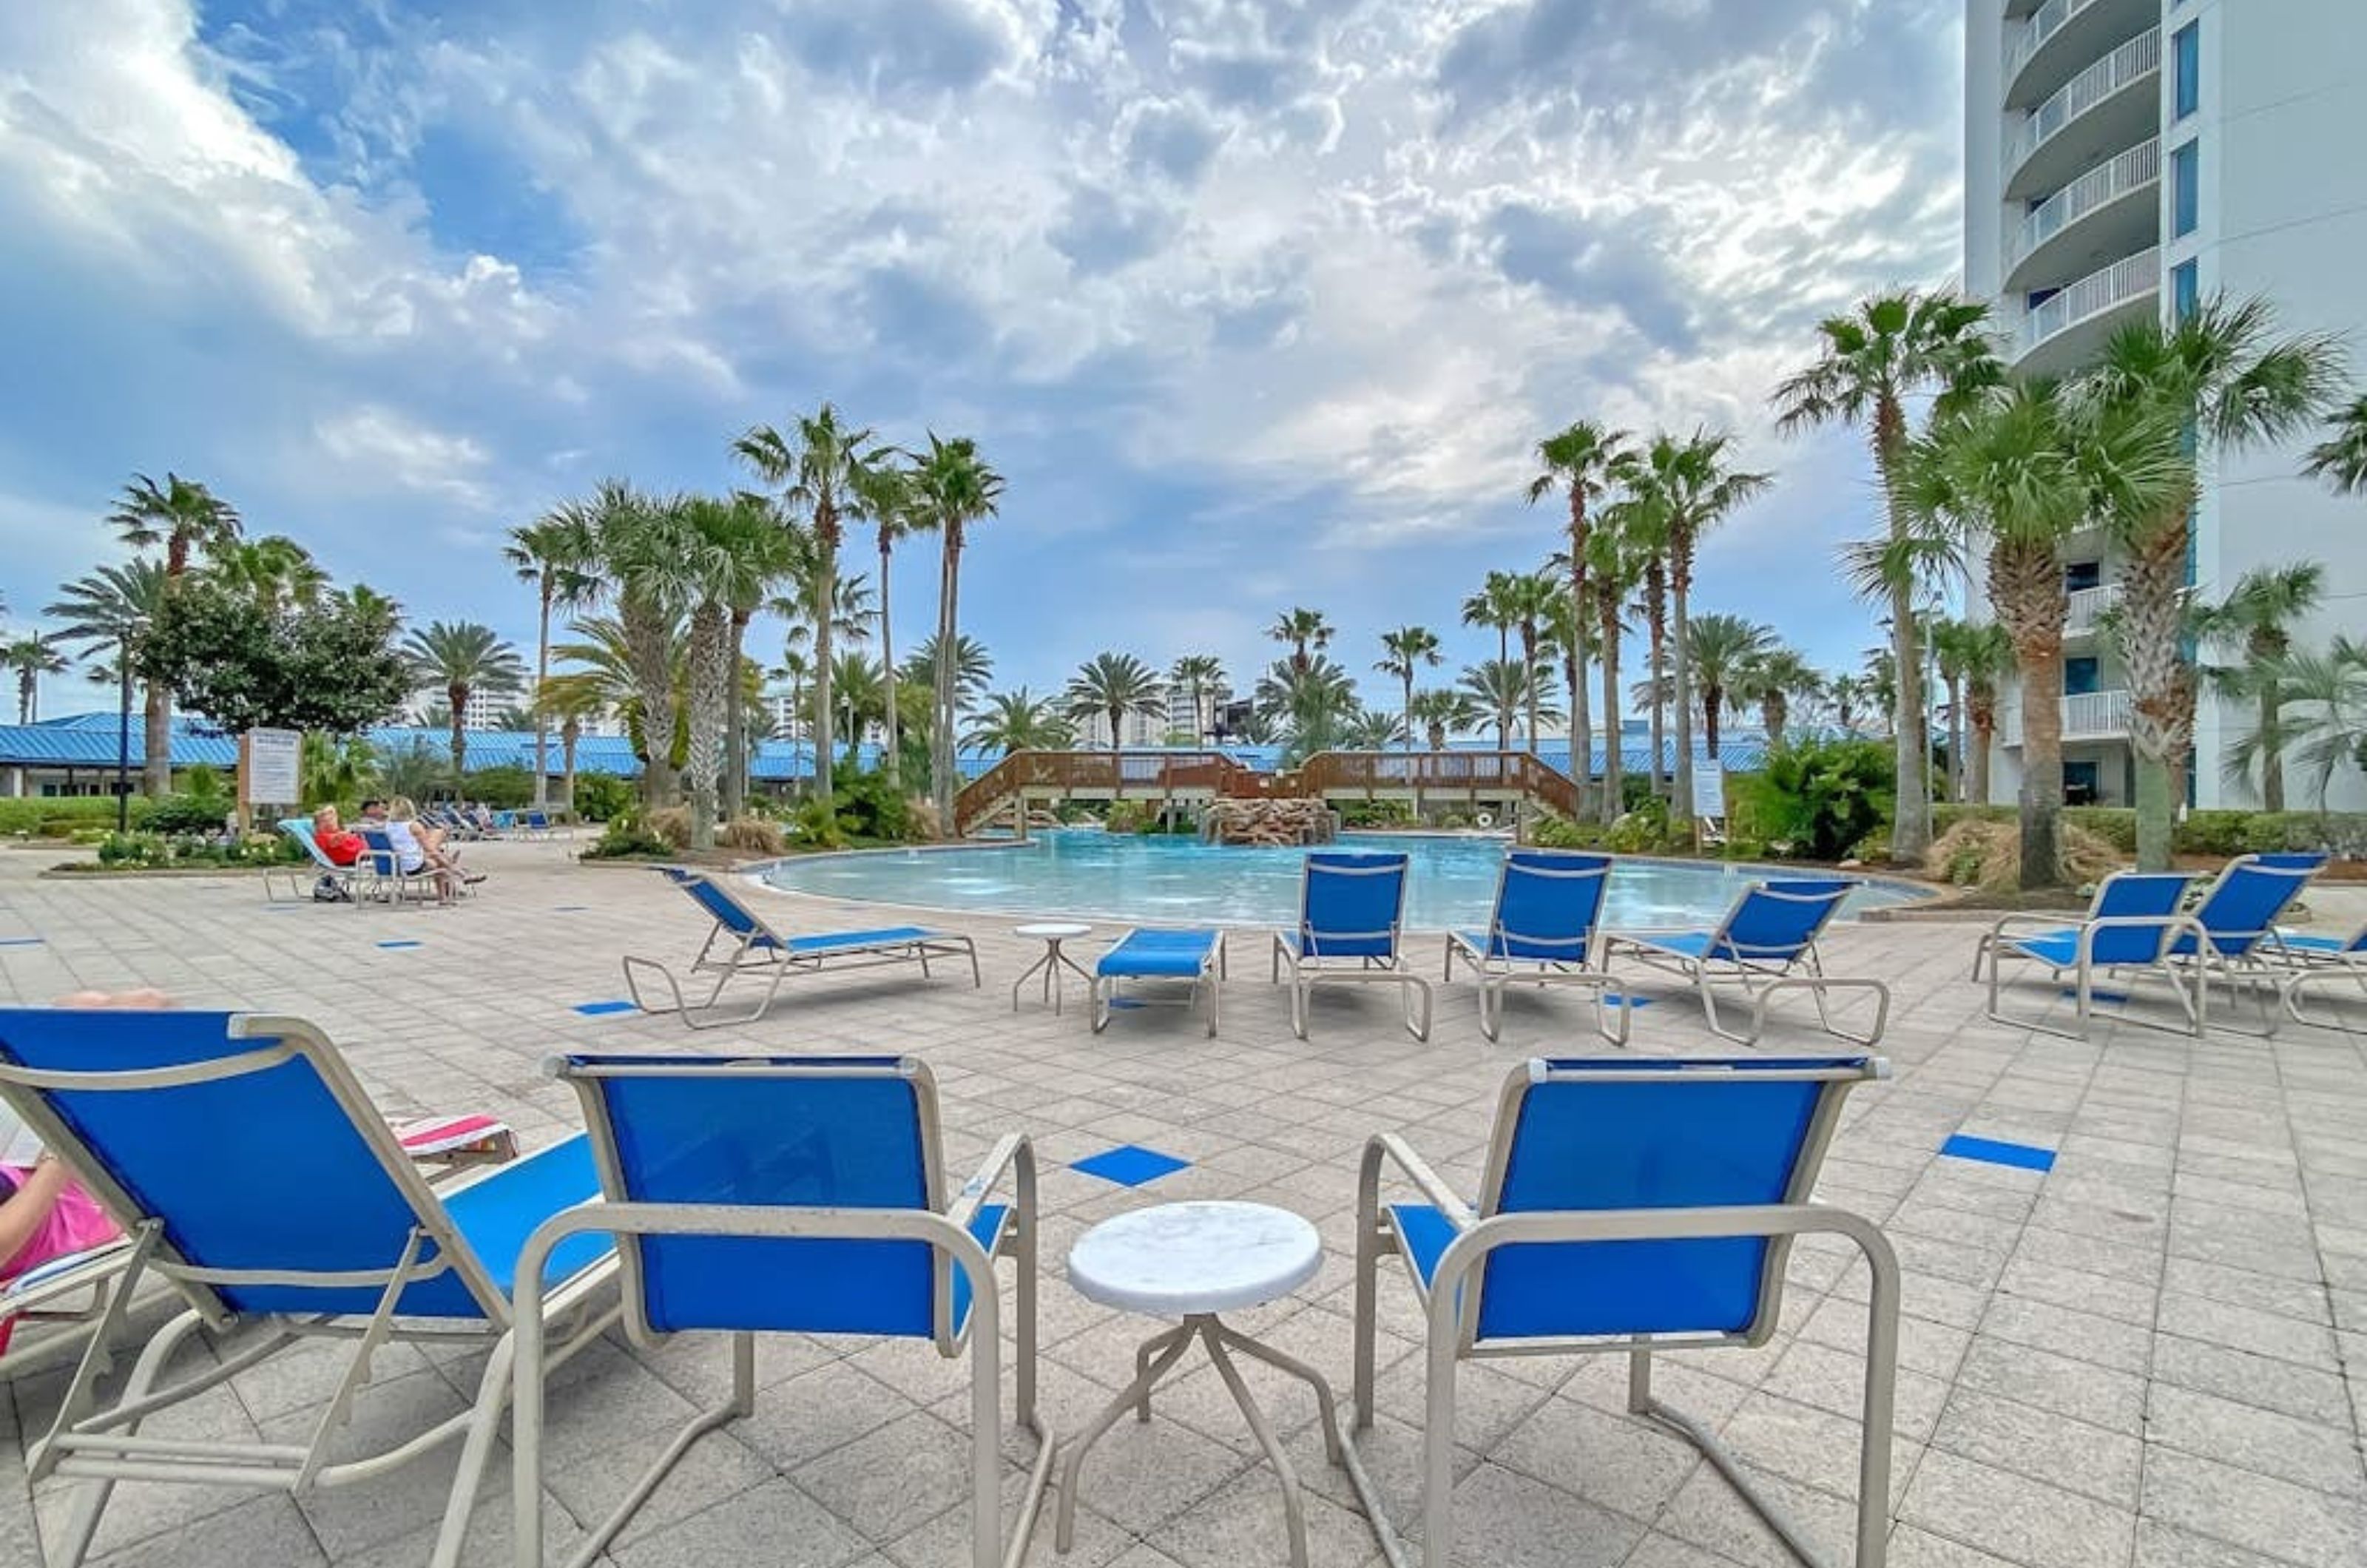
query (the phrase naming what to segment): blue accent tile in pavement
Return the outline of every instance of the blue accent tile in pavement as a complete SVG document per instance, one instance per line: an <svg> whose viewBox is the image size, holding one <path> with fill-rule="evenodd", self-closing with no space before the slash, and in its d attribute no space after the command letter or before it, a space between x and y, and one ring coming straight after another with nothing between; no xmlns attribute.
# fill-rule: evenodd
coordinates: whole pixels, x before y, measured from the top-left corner
<svg viewBox="0 0 2367 1568"><path fill-rule="evenodd" d="M2056 1157L2055 1151L2032 1145L1961 1134L1955 1134L1947 1139L1938 1151L1943 1156L2043 1172L2051 1170Z"/></svg>
<svg viewBox="0 0 2367 1568"><path fill-rule="evenodd" d="M18 947L42 944L44 939L36 936L25 937L0 938L0 947Z"/></svg>
<svg viewBox="0 0 2367 1568"><path fill-rule="evenodd" d="M419 948L424 945L423 942L416 940L385 940L375 943L379 948L386 950L400 950Z"/></svg>
<svg viewBox="0 0 2367 1568"><path fill-rule="evenodd" d="M1127 1144L1071 1163L1070 1168L1128 1187L1138 1187L1189 1167L1190 1161L1136 1145Z"/></svg>
<svg viewBox="0 0 2367 1568"><path fill-rule="evenodd" d="M1625 1006L1629 1009L1638 1009L1654 1005L1656 998L1638 996L1630 997L1615 993L1605 992L1603 996L1603 1006L1612 1007Z"/></svg>
<svg viewBox="0 0 2367 1568"><path fill-rule="evenodd" d="M553 912L582 912L589 909L591 906L577 905L553 907Z"/></svg>
<svg viewBox="0 0 2367 1568"><path fill-rule="evenodd" d="M617 999L585 1002L573 1005L572 1010L583 1016L603 1016L636 1010L635 1004L629 1000Z"/></svg>

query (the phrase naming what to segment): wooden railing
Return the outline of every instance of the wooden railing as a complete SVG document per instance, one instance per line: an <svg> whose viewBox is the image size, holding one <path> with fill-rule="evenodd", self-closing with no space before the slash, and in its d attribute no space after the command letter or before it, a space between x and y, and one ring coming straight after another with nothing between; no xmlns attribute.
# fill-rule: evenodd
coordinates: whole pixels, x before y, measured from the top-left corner
<svg viewBox="0 0 2367 1568"><path fill-rule="evenodd" d="M960 791L956 803L956 832L966 835L1000 807L1025 791L1146 798L1182 794L1259 793L1251 782L1262 776L1221 752L1160 752L1025 750L1011 753Z"/></svg>
<svg viewBox="0 0 2367 1568"><path fill-rule="evenodd" d="M1147 798L1183 795L1248 798L1324 797L1416 791L1434 794L1529 798L1569 818L1579 815L1579 788L1571 777L1528 753L1514 751L1327 751L1311 757L1295 772L1271 775L1251 770L1221 752L1154 752L1025 750L1012 753L961 790L956 804L956 830L965 836L1024 793Z"/></svg>
<svg viewBox="0 0 2367 1568"><path fill-rule="evenodd" d="M1575 818L1580 810L1578 784L1567 774L1525 751L1332 752L1319 753L1304 763L1298 774L1304 793L1324 796L1416 790L1427 793L1517 796L1532 799L1566 817Z"/></svg>

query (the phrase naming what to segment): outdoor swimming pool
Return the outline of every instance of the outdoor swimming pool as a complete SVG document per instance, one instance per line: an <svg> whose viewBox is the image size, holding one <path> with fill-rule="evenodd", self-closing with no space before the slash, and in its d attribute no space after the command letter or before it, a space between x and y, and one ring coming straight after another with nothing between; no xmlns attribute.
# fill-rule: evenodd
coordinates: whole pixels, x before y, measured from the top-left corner
<svg viewBox="0 0 2367 1568"><path fill-rule="evenodd" d="M1179 838L1112 834L1089 829L1045 831L1025 846L867 852L809 857L777 863L761 874L773 885L788 890L869 902L1039 916L1070 915L1158 923L1285 924L1297 917L1304 850L1220 848ZM1415 929L1440 930L1481 921L1491 906L1506 840L1486 836L1355 834L1338 848L1405 851L1412 857L1407 923ZM1612 875L1607 897L1608 923L1630 928L1707 923L1720 915L1744 884L1784 871L1740 864L1622 860ZM1844 913L1908 901L1920 896L1908 885L1872 881L1852 895Z"/></svg>

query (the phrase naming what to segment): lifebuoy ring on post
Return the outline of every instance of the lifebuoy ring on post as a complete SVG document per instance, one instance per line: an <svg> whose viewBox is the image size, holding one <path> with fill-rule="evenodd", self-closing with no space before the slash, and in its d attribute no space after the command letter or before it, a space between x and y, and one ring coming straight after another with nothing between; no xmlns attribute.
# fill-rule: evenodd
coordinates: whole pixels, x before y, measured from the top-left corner
<svg viewBox="0 0 2367 1568"><path fill-rule="evenodd" d="M1495 818L1493 813L1483 810L1476 813L1474 818L1477 826L1482 829L1492 829L1495 825Z"/></svg>

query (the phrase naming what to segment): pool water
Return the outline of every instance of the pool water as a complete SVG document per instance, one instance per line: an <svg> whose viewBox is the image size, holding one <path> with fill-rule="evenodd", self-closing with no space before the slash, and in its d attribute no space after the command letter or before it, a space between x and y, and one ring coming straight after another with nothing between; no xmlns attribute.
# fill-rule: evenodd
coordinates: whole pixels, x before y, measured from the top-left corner
<svg viewBox="0 0 2367 1568"><path fill-rule="evenodd" d="M1172 924L1286 924L1297 917L1304 850L1214 846L1178 837L1122 835L1085 829L1043 831L1025 846L877 852L798 858L766 867L764 879L783 889L866 902L1042 916L1080 916ZM1359 835L1342 840L1340 849L1406 852L1411 858L1407 924L1413 929L1442 930L1482 922L1493 905L1506 840L1479 835ZM1711 924L1751 880L1797 874L1765 866L1621 859L1609 880L1605 922L1617 928ZM1920 897L1908 885L1874 880L1852 893L1844 915Z"/></svg>

